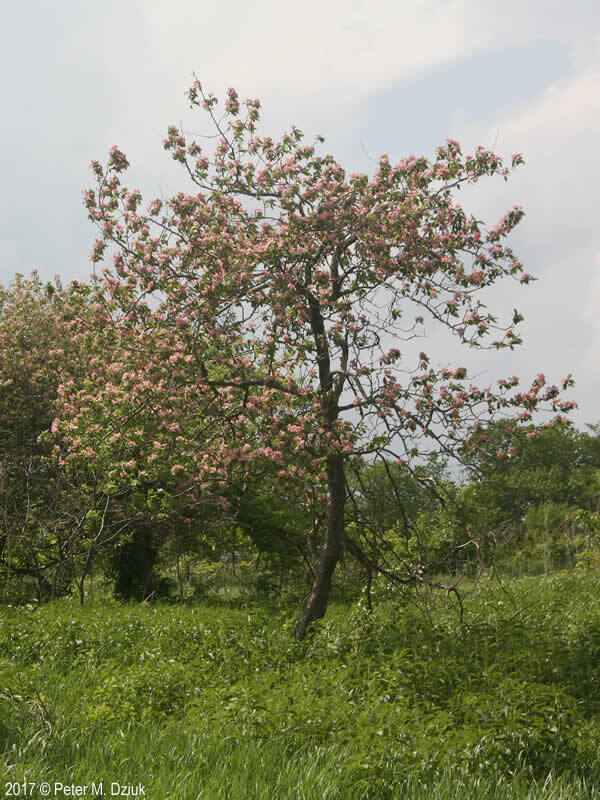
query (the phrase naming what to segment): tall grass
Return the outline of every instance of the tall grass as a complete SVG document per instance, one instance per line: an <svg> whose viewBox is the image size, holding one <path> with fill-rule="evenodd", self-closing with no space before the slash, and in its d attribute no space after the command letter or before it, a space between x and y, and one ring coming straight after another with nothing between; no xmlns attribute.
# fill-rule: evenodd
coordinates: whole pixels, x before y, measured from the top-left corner
<svg viewBox="0 0 600 800"><path fill-rule="evenodd" d="M3 781L45 781L81 785L102 781L108 796L111 782L144 785L147 797L156 798L411 798L600 798L600 580L597 575L566 573L489 585L465 599L464 619L440 597L388 594L380 587L372 614L363 603L336 604L303 644L291 638L296 607L248 601L147 606L95 601L81 609L72 600L0 610L0 773Z"/></svg>

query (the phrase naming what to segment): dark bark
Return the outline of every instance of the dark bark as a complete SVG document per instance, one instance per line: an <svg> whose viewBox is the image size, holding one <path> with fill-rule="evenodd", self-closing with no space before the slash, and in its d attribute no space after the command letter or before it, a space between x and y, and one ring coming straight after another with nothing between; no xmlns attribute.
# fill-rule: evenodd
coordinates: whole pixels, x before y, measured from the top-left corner
<svg viewBox="0 0 600 800"><path fill-rule="evenodd" d="M86 561L81 574L78 580L78 588L79 592L80 606L84 606L85 596L85 580L91 568L93 557L94 549L90 548L87 555Z"/></svg>
<svg viewBox="0 0 600 800"><path fill-rule="evenodd" d="M122 545L117 554L116 565L115 595L120 599L142 601L151 599L155 592L153 571L158 551L151 528L140 526L135 529L130 540Z"/></svg>
<svg viewBox="0 0 600 800"><path fill-rule="evenodd" d="M304 639L311 623L325 615L328 603L334 571L343 553L345 534L345 499L346 495L344 457L338 453L330 453L327 458L327 482L328 488L327 523L324 546L320 553L310 596L304 612L295 629L295 635L298 640ZM339 414L338 402L344 387L348 353L347 339L340 343L342 354L338 380L334 382L331 367L331 357L325 323L319 301L312 292L305 288L301 291L307 301L310 317L310 324L316 350L321 397L321 404L326 428L331 432ZM341 286L338 270L339 252L336 252L330 266L333 290L332 299L338 299Z"/></svg>
<svg viewBox="0 0 600 800"><path fill-rule="evenodd" d="M345 533L344 517L345 499L344 461L342 455L330 455L327 460L327 469L329 493L327 512L327 528L324 546L320 554L310 597L304 612L295 629L295 637L301 641L306 635L309 625L315 620L323 617L326 613L334 571L343 553Z"/></svg>
<svg viewBox="0 0 600 800"><path fill-rule="evenodd" d="M180 603L184 601L184 592L183 577L181 571L180 559L180 555L178 551L176 553L176 570L178 587L179 599Z"/></svg>

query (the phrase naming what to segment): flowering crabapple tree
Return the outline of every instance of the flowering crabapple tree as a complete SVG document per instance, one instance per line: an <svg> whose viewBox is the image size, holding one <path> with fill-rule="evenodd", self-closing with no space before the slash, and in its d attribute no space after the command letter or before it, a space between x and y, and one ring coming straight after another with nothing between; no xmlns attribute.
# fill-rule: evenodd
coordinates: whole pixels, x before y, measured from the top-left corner
<svg viewBox="0 0 600 800"><path fill-rule="evenodd" d="M177 345L154 326L144 330L141 315L136 317L139 329L129 320L111 318L117 302L105 303L101 294L86 286L91 293L85 315L76 314L68 331L73 348L87 352L86 369L82 375L67 375L59 382L57 393L58 410L50 426L49 437L55 440L54 453L60 467L66 474L86 476L86 485L94 485L105 504L106 513L99 517L105 536L109 531L112 547L105 549L105 570L115 581L116 595L123 599L147 599L155 594L154 570L157 559L167 540L179 545L190 538L192 524L199 530L210 515L217 517L218 507L212 494L199 496L196 487L180 463L182 442L200 437L207 422L198 403L194 406L192 418L183 423L187 405L186 393L179 393L183 378L174 367L173 359L159 360L167 347L170 354ZM214 525L209 532L215 537ZM151 358L159 356L155 365ZM169 381L162 380L167 372Z"/></svg>
<svg viewBox="0 0 600 800"><path fill-rule="evenodd" d="M57 400L61 381L78 380L84 375L89 355L82 337L74 339L73 331L86 317L86 287L74 283L64 290L59 281L44 284L34 271L29 279L17 274L9 288L0 287L0 571L6 580L7 593L15 578L32 577L38 582L38 598L55 597L70 590L73 577L77 578L81 592L92 552L107 533L91 522L93 517L101 517L97 506L102 507L89 475L68 474L51 455L51 444L44 437L56 415Z"/></svg>
<svg viewBox="0 0 600 800"><path fill-rule="evenodd" d="M108 362L117 345L116 333L106 325L101 329L98 318L101 308L94 308L89 285L74 282L64 289L59 281L44 284L35 271L29 279L17 274L8 289L0 287L0 573L7 595L27 576L37 580L39 599L56 597L70 590L75 579L83 603L85 581L98 558L114 560L117 577L131 579L131 565L127 563L127 551L144 537L148 511L141 517L138 498L133 498L131 485L114 486L110 474L112 465L100 448L84 452L85 460L70 459L52 439L58 428L57 406L64 407L64 396L76 388L85 391L90 364ZM152 498L149 490L143 500L151 502L155 529L159 527L157 515L173 526L178 511L171 496L168 504L161 504L160 486L155 486ZM65 423L63 428L64 444L83 447ZM152 549L138 547L136 554L143 553Z"/></svg>
<svg viewBox="0 0 600 800"><path fill-rule="evenodd" d="M311 592L295 633L302 639L312 621L325 615L333 574L345 547L346 466L349 460L383 458L408 463L435 449L455 457L471 429L499 412L522 408L523 420L542 406L565 412L569 407L540 375L526 393L512 393L519 379L501 380L496 388L473 386L464 367L436 369L417 343L429 326L439 325L467 347L512 348L521 342L516 330L518 316L503 326L479 299L484 290L505 276L527 284L531 279L504 240L524 215L516 206L490 229L455 203L454 191L485 176L510 174L500 157L482 147L464 157L457 141L447 140L433 160L411 156L393 165L384 154L374 175L347 174L331 155L319 156L294 125L279 141L258 135L259 100L240 101L235 89L228 89L223 114L218 113L218 99L196 80L187 94L192 106L204 111L218 141L211 154L176 127L169 127L164 147L183 168L194 189L142 207L141 193L123 187L120 177L129 165L126 156L113 146L106 166L91 163L98 186L84 194L90 218L101 228L91 258L100 263L109 247L114 258L95 287L106 314L130 333L131 347L113 367L118 390L98 382L86 397L74 391L65 414L75 428L92 407L105 409L105 419L119 427L110 410L119 392L134 410L148 392L155 403L153 445L138 449L133 468L145 468L170 441L178 439L178 468L202 492L226 486L230 469L259 470L262 463L276 464L282 492L294 485L320 505L326 524ZM203 436L194 434L194 414L206 421ZM523 162L514 154L512 167Z"/></svg>

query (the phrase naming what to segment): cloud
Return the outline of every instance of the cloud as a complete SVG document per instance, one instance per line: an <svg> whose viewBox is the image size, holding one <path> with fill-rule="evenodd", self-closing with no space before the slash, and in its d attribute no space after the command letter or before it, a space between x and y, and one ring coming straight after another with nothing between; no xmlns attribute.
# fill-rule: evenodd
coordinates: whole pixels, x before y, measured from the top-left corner
<svg viewBox="0 0 600 800"><path fill-rule="evenodd" d="M488 124L474 123L464 125L462 140L469 148L481 141L487 144L497 138L496 150L501 154L524 152L526 165L517 169L507 184L477 187L477 208L484 218L493 220L516 202L526 210L526 219L510 237L515 250L525 263L527 270L541 279L513 302L526 314L525 346L519 357L519 372L533 374L537 368L564 374L572 371L577 382L575 393L582 407L575 418L579 424L595 420L600 389L600 277L599 270L600 236L597 193L600 182L600 61L598 48L587 47L585 58L578 57L579 69L571 78L555 81L527 106L496 118ZM475 205L475 190L465 196Z"/></svg>
<svg viewBox="0 0 600 800"><path fill-rule="evenodd" d="M594 262L591 279L588 286L587 299L583 307L582 311L592 333L588 341L583 342L583 353L582 364L587 381L591 380L598 387L598 376L600 361L600 251L598 249ZM596 412L599 419L600 413Z"/></svg>
<svg viewBox="0 0 600 800"><path fill-rule="evenodd" d="M319 115L326 103L334 102L341 114L355 108L370 94L418 76L431 69L492 50L545 41L577 43L578 58L584 60L591 33L598 26L596 0L573 0L568 5L558 0L506 0L501 4L486 0L305 0L302 4L286 4L271 0L257 0L253 3L231 0L226 4L200 4L186 0L173 0L168 4L149 0L137 6L143 39L153 45L153 84L159 96L167 84L171 89L194 70L209 89L219 93L229 85L266 100L272 98L284 106L293 102L306 120Z"/></svg>
<svg viewBox="0 0 600 800"><path fill-rule="evenodd" d="M260 0L251 4L235 1L223 6L214 6L208 15L186 0L176 0L168 6L157 3L147 5L144 14L157 42L161 38L172 44L160 52L164 61L181 61L181 53L188 53L197 60L196 69L204 68L209 76L222 83L225 70L229 68L230 76L243 77L245 83L268 90L280 90L302 96L321 92L348 95L364 94L395 79L400 74L412 74L427 65L444 61L467 47L464 24L466 4L461 0L441 3L428 0L394 3L383 0L328 0L306 0L301 5L283 4L269 0Z"/></svg>
<svg viewBox="0 0 600 800"><path fill-rule="evenodd" d="M526 166L518 168L511 177L509 183L489 197L488 204L499 212L509 197L517 196L527 212L527 239L544 258L555 262L564 258L585 240L594 241L597 236L597 181L600 176L600 67L591 62L588 68L568 79L554 82L529 104L505 115L498 115L487 123L463 121L462 140L467 149L480 142L490 145L494 141L496 151L504 155L516 152L524 153Z"/></svg>
<svg viewBox="0 0 600 800"><path fill-rule="evenodd" d="M517 357L520 372L538 371L549 354L558 371L580 371L586 419L595 412L599 370L590 368L600 351L598 252L597 197L600 157L600 47L597 0L503 0L307 0L300 5L269 0L199 3L195 0L109 0L93 6L69 0L57 4L40 0L33 19L29 4L12 4L3 18L0 40L5 125L0 133L5 160L0 215L0 280L10 280L15 269L38 267L43 277L86 278L91 269L87 257L95 232L81 205L81 191L91 184L87 163L93 158L104 159L112 143L124 148L133 165L125 181L150 196L185 188L181 171L160 148L168 124L181 121L187 130L209 133L202 114L190 114L183 94L195 71L207 89L221 96L225 87L235 86L243 97L260 97L264 108L262 132L276 136L293 122L312 140L317 132L327 136L326 148L350 171L373 169L360 144L375 158L384 150L393 157L429 150L449 134L469 148L481 143L505 154L522 150L527 162L507 182L488 180L457 197L492 223L516 202L524 206L528 216L510 238L515 251L540 281L526 291L513 284L500 288L494 298L501 308L524 310L527 347ZM382 116L376 98L391 98L398 86L410 86L422 96L414 108ZM500 362L512 373L509 356L500 353Z"/></svg>
<svg viewBox="0 0 600 800"><path fill-rule="evenodd" d="M0 269L3 274L11 277L18 272L27 272L28 270L24 269L19 256L19 252L18 241L6 239L0 241Z"/></svg>

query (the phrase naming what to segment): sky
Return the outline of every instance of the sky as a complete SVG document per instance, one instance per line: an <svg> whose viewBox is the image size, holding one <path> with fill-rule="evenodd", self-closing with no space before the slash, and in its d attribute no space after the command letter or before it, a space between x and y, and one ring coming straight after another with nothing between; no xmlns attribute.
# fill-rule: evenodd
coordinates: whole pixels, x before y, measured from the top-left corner
<svg viewBox="0 0 600 800"><path fill-rule="evenodd" d="M327 139L318 153L332 153L347 172L374 172L379 155L387 153L393 163L410 154L432 156L447 137L457 139L468 153L480 143L508 160L517 151L526 159L507 181L488 177L456 198L491 227L515 204L523 207L527 215L506 242L537 280L526 287L511 281L497 287L487 301L491 312L509 320L515 307L526 317L520 328L525 344L513 352L468 353L448 337L432 331L428 352L433 365L466 364L483 386L503 376L520 375L525 387L540 371L554 384L571 372L577 384L568 396L580 405L572 417L578 428L600 421L600 7L597 0L370 0L304 0L302 4L270 0L230 0L226 3L179 0L106 0L100 5L74 0L37 0L6 6L0 31L0 79L4 122L0 129L0 283L9 284L15 275L37 269L43 279L89 280L89 253L96 235L82 202L82 190L94 186L88 163L94 158L104 163L110 147L116 143L132 163L125 182L143 192L145 200L194 189L161 144L170 123L201 134L210 132L201 114L190 111L185 92L196 74L205 89L221 97L228 86L236 87L241 97L259 97L263 109L260 133L277 137L294 123L311 143L318 133Z"/></svg>

